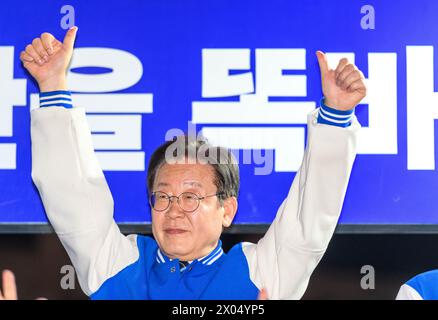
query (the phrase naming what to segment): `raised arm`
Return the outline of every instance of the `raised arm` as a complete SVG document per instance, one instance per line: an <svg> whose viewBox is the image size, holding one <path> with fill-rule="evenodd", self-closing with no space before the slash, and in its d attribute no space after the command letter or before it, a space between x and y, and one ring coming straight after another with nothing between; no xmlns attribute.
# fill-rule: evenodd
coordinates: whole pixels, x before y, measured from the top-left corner
<svg viewBox="0 0 438 320"><path fill-rule="evenodd" d="M251 279L259 289L265 288L270 299L300 299L304 293L311 275L325 252L338 221L356 153L357 133L360 126L353 113L353 109L365 96L366 90L362 73L345 59L341 60L336 70L329 70L325 55L318 51L318 59L320 66L325 100L321 101L321 107L308 114L308 138L302 164L295 177L288 195L278 210L276 217L265 235L257 244L244 243L243 250L248 262Z"/></svg>
<svg viewBox="0 0 438 320"><path fill-rule="evenodd" d="M40 88L40 97L41 107L31 111L32 167L32 178L39 191L45 210L50 221L67 252L78 274L80 285L86 294L91 295L102 285L104 281L138 259L138 253L135 236L126 237L122 235L113 218L113 198L94 152L91 135L83 108L73 108L70 93L67 89L66 73L72 54L77 28L72 28L67 33L63 43L55 39L51 34L45 33L35 40L20 54L23 65L36 80Z"/></svg>

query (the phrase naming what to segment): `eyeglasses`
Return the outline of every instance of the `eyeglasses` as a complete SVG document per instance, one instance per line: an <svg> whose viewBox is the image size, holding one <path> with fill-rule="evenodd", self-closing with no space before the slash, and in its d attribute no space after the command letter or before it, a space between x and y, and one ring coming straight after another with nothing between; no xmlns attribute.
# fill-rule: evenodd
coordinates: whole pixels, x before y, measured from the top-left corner
<svg viewBox="0 0 438 320"><path fill-rule="evenodd" d="M184 212L190 213L196 211L200 205L200 201L206 198L218 196L224 193L222 192L211 195L200 197L194 193L190 192L186 192L182 193L178 196L170 196L164 192L157 191L150 194L149 200L151 207L156 211L162 212L168 209L172 198L176 198L179 206Z"/></svg>

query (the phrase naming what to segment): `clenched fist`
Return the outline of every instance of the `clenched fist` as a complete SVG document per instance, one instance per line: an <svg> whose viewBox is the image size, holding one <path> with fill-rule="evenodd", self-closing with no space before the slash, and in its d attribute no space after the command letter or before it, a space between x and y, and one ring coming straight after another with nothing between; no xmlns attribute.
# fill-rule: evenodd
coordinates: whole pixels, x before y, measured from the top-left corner
<svg viewBox="0 0 438 320"><path fill-rule="evenodd" d="M43 33L40 38L35 38L32 43L26 46L25 51L21 51L20 58L24 66L37 81L41 92L60 90L66 90L66 72L71 59L77 31L77 27L71 27L66 34L63 42L58 41L51 33Z"/></svg>
<svg viewBox="0 0 438 320"><path fill-rule="evenodd" d="M345 111L353 109L366 95L366 88L364 74L353 64L349 63L346 58L341 59L336 69L335 70L329 69L327 59L324 53L317 51L318 62L320 67L323 93L325 98L325 104L329 107L336 109Z"/></svg>

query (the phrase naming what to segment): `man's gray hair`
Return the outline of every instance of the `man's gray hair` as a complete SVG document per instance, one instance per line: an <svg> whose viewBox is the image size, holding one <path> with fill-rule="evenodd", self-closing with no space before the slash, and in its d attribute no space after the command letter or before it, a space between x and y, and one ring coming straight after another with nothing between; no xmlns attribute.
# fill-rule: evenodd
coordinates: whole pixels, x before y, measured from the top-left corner
<svg viewBox="0 0 438 320"><path fill-rule="evenodd" d="M193 138L187 135L176 137L172 140L166 142L157 148L152 155L149 162L147 178L147 184L149 195L153 190L153 186L157 172L165 163L173 164L176 163L193 163L208 164L213 167L215 174L214 184L217 188L218 198L222 205L224 199L231 197L238 197L240 183L239 168L236 159L230 150L226 148L212 145L204 138Z"/></svg>

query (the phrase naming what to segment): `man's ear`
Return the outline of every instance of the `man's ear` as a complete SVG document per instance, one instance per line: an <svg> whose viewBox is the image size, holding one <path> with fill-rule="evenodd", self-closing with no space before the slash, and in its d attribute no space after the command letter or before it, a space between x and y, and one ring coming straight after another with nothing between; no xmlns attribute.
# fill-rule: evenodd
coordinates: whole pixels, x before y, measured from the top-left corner
<svg viewBox="0 0 438 320"><path fill-rule="evenodd" d="M223 206L224 210L223 222L222 223L223 227L228 227L231 225L237 211L238 207L238 202L236 197L230 197L226 199L225 198Z"/></svg>

